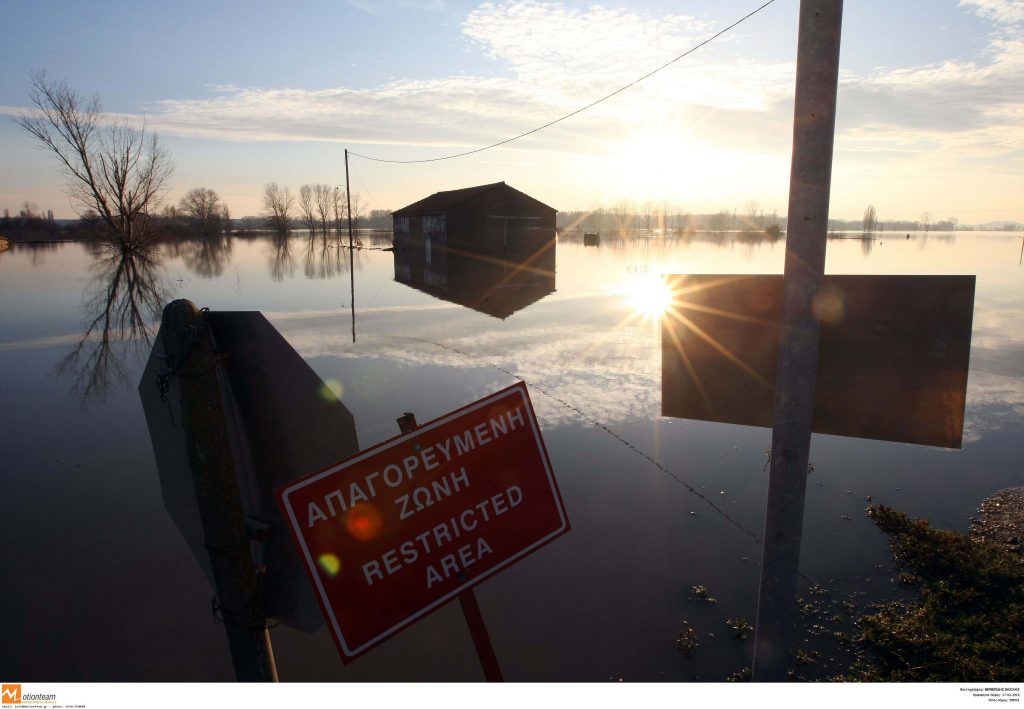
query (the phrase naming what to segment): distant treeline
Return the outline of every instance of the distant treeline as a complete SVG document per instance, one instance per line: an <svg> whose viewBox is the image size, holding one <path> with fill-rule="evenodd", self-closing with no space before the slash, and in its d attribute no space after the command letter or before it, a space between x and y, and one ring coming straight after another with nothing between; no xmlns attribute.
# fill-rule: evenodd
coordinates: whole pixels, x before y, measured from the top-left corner
<svg viewBox="0 0 1024 709"><path fill-rule="evenodd" d="M774 213L768 213L752 210L742 214L735 211L722 211L712 214L697 214L623 202L610 208L597 208L592 210L559 212L556 217L556 226L562 230L575 230L606 232L628 232L637 230L656 231L682 234L709 231L716 232L731 231L779 233L785 229L785 219Z"/></svg>
<svg viewBox="0 0 1024 709"><path fill-rule="evenodd" d="M53 216L52 210L41 211L34 202L24 202L22 208L17 215L11 216L9 209L4 209L2 218L0 218L0 236L5 237L13 241L50 241L73 237L62 236L64 226L68 222L55 220Z"/></svg>
<svg viewBox="0 0 1024 709"><path fill-rule="evenodd" d="M176 204L164 206L159 213L145 216L147 230L156 241L177 241L227 234L243 235L271 231L281 233L301 229L342 234L347 230L347 209L334 190L323 189L322 204L317 208L316 195L319 185L303 185L296 201L287 190L271 183L264 198L266 209L261 215L232 218L226 205L212 189L193 188ZM744 211L730 210L699 214L668 208L621 202L611 208L557 212L556 224L560 231L595 231L607 234L646 231L685 235L701 232L738 232L750 234L763 233L773 239L786 231L787 219L775 212L767 213L749 204ZM0 220L0 235L17 242L75 240L102 237L103 226L95 214L87 212L78 220L54 219L52 210L41 210L35 203L25 202L15 216L6 208ZM828 231L897 232L987 230L1022 231L1024 226L1013 221L964 226L955 218L933 221L926 212L917 220L888 220L880 218L870 204L862 220L829 219ZM352 209L354 229L388 230L392 228L391 210L377 209L362 213L360 195L353 194ZM272 204L274 188L283 207ZM307 193L315 198L307 201Z"/></svg>
<svg viewBox="0 0 1024 709"><path fill-rule="evenodd" d="M643 230L673 233L716 232L728 231L777 233L787 231L787 218L774 212L768 213L751 206L743 211L731 210L700 214L629 203L621 203L611 208L561 212L557 214L556 224L560 229L610 232ZM828 219L828 231L856 231L873 232L902 231L906 232L970 230L981 228L1014 231L1021 230L1024 225L1010 222L980 227L962 225L956 218L934 221L926 214L917 220L887 220L879 218L873 207L869 206L861 220Z"/></svg>

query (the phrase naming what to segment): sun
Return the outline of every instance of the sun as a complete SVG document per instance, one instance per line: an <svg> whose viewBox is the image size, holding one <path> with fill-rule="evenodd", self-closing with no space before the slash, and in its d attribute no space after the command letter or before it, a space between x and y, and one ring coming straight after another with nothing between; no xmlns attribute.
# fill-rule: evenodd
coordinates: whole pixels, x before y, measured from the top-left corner
<svg viewBox="0 0 1024 709"><path fill-rule="evenodd" d="M659 319L672 302L672 295L665 281L660 275L647 273L636 275L620 285L616 290L624 297L624 304L633 309L634 315L642 318Z"/></svg>

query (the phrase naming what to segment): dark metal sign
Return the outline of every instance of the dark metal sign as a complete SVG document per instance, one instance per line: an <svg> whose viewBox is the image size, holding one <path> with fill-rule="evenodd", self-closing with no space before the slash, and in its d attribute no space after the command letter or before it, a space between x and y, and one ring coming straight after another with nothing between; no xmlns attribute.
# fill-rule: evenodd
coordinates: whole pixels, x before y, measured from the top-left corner
<svg viewBox="0 0 1024 709"><path fill-rule="evenodd" d="M961 447L970 349L975 283L975 276L827 276L813 304L821 325L812 431L820 433L955 448ZM779 275L666 275L674 301L662 324L662 414L666 416L765 427L772 426L780 331L783 277Z"/></svg>
<svg viewBox="0 0 1024 709"><path fill-rule="evenodd" d="M265 568L261 583L261 599L267 616L309 633L322 627L323 621L275 500L273 489L301 474L358 451L359 447L354 419L350 411L260 312L209 312L205 317L221 361L216 371L221 397L208 405L223 407L232 457L246 523L253 538L257 565ZM157 385L168 366L162 332L158 337L138 387L156 457L164 505L212 583L212 572L187 454L186 433L176 380L171 379L164 391Z"/></svg>

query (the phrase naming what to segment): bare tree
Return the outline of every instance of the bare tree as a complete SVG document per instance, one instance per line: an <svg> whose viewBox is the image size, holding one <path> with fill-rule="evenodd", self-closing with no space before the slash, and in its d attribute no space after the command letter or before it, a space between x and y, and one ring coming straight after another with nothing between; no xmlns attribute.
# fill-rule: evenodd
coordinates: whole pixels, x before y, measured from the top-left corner
<svg viewBox="0 0 1024 709"><path fill-rule="evenodd" d="M868 205L863 216L863 231L866 233L871 233L875 231L878 223L877 213L875 207L872 205Z"/></svg>
<svg viewBox="0 0 1024 709"><path fill-rule="evenodd" d="M351 193L350 197L352 225L353 229L357 229L364 215L364 206L363 201L359 193ZM346 217L348 211L346 209Z"/></svg>
<svg viewBox="0 0 1024 709"><path fill-rule="evenodd" d="M316 218L314 212L315 207L314 190L312 185L304 184L299 188L299 208L303 221L311 235L315 232L316 226Z"/></svg>
<svg viewBox="0 0 1024 709"><path fill-rule="evenodd" d="M226 205L222 203L216 192L208 188L200 187L188 191L179 201L178 210L186 217L191 220L194 226L204 234L219 234L227 227L227 223L230 217Z"/></svg>
<svg viewBox="0 0 1024 709"><path fill-rule="evenodd" d="M281 188L274 181L265 184L263 197L264 215L270 226L280 233L288 233L290 212L294 205L294 199L288 187Z"/></svg>
<svg viewBox="0 0 1024 709"><path fill-rule="evenodd" d="M345 212L342 196L340 189L341 188L335 187L332 194L332 201L333 219L335 231L340 234L342 226L342 218Z"/></svg>
<svg viewBox="0 0 1024 709"><path fill-rule="evenodd" d="M751 230L760 230L763 225L763 213L758 202L754 200L749 200L744 206L746 226L744 227Z"/></svg>
<svg viewBox="0 0 1024 709"><path fill-rule="evenodd" d="M642 221L644 229L649 232L651 229L652 217L655 211L655 209L652 201L648 200L638 206L638 214Z"/></svg>
<svg viewBox="0 0 1024 709"><path fill-rule="evenodd" d="M332 189L329 185L323 184L317 184L313 186L313 194L322 231L325 236L327 234L332 204Z"/></svg>
<svg viewBox="0 0 1024 709"><path fill-rule="evenodd" d="M110 239L123 247L137 247L152 236L148 216L158 206L166 184L173 172L173 163L168 152L160 146L156 135L147 134L144 124L110 119L104 115L98 97L85 98L65 82L49 80L44 72L38 72L30 77L29 97L35 108L15 116L15 121L35 138L39 144L55 155L69 179L68 187L72 200L80 214L95 212Z"/></svg>
<svg viewBox="0 0 1024 709"><path fill-rule="evenodd" d="M711 215L709 219L709 230L720 233L725 231L727 225L727 221L729 217L729 212L722 210L715 214Z"/></svg>
<svg viewBox="0 0 1024 709"><path fill-rule="evenodd" d="M31 201L24 201L22 205L22 209L19 213L19 217L24 220L33 220L40 217L38 204Z"/></svg>
<svg viewBox="0 0 1024 709"><path fill-rule="evenodd" d="M627 224L630 215L633 209L633 204L629 201L624 199L617 202L611 209L611 214L615 223L614 226L617 231L621 233L628 228Z"/></svg>

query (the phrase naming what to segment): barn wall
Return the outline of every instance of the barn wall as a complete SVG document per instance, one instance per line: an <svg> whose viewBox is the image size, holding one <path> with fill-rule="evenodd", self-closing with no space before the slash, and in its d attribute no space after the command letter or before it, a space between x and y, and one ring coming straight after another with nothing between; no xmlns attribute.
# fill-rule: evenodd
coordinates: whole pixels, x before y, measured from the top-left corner
<svg viewBox="0 0 1024 709"><path fill-rule="evenodd" d="M397 248L405 248L428 255L431 263L443 259L448 249L456 253L477 254L496 259L519 261L541 254L543 263L554 266L555 210L510 188L500 186L469 198L442 213L399 216L394 217L394 243ZM427 235L431 238L429 250L426 241ZM517 217L508 220L495 217Z"/></svg>

